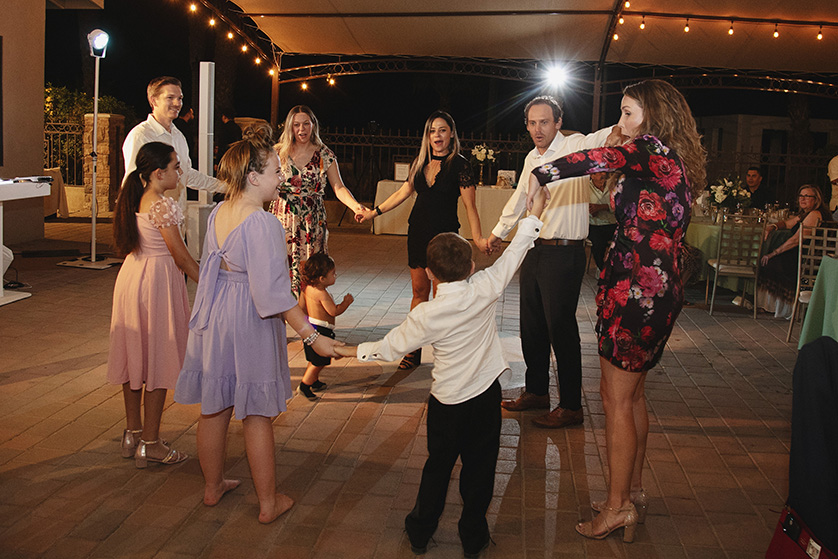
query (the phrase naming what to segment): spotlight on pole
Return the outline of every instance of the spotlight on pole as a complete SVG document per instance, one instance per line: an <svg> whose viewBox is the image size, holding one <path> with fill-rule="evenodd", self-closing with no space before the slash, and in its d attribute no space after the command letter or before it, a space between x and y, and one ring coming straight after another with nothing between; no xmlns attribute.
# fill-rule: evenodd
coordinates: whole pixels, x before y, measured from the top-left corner
<svg viewBox="0 0 838 559"><path fill-rule="evenodd" d="M58 265L94 269L105 269L122 261L118 259L97 257L96 252L96 222L98 210L97 205L97 168L98 118L99 112L98 108L99 94L100 60L105 57L109 38L108 34L100 29L95 29L89 33L87 37L90 49L90 54L95 60L94 85L94 106L92 144L92 182L91 205L91 251L89 257L83 257L72 261L60 262Z"/></svg>

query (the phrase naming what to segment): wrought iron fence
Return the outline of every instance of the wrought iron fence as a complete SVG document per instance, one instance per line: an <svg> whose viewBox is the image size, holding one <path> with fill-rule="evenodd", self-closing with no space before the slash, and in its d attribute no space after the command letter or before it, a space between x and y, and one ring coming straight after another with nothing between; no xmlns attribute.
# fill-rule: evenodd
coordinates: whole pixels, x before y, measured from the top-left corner
<svg viewBox="0 0 838 559"><path fill-rule="evenodd" d="M60 168L64 183L68 185L83 185L84 161L83 135L84 127L83 123L67 122L46 122L44 130L44 168Z"/></svg>
<svg viewBox="0 0 838 559"><path fill-rule="evenodd" d="M411 162L415 157L421 145L422 135L420 131L385 131L374 129L361 131L342 129L327 129L321 133L324 142L334 151L339 162L343 180L357 198L368 202L374 200L377 184L380 180L393 178L395 162ZM514 169L520 171L526 153L532 149L531 140L527 137L516 137L500 135L484 137L469 136L460 138L463 155L469 159L471 150L475 145L484 144L495 151L496 161L485 169L484 180L487 184L493 184L498 169Z"/></svg>

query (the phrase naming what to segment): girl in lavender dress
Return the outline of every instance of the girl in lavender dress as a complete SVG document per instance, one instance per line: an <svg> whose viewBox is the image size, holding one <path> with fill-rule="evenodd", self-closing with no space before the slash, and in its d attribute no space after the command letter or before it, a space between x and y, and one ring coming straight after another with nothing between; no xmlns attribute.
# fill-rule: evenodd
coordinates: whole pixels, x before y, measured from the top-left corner
<svg viewBox="0 0 838 559"><path fill-rule="evenodd" d="M183 216L176 201L163 195L165 191L176 188L182 172L174 147L158 142L150 142L141 147L136 156L136 169L128 175L117 199L114 217L114 242L117 253L126 256L114 288L107 378L110 383L122 385L127 422L122 441L122 455L126 458L134 457L137 467L145 467L149 461L173 465L186 459L187 455L170 448L158 436L167 390L174 388L183 362L186 346L189 309L186 288L182 272L197 282L198 266L188 252L179 231Z"/></svg>
<svg viewBox="0 0 838 559"><path fill-rule="evenodd" d="M204 504L212 506L241 482L223 477L227 431L232 414L242 420L246 451L260 508L259 521L268 524L292 507L292 499L276 491L272 419L286 409L286 400L292 396L286 348L285 320L318 353L326 357L338 357L334 350L340 343L316 333L292 294L286 257L276 257L286 253L285 234L279 221L263 209L264 204L276 198L278 188L284 180L277 155L269 144L270 128L265 125L246 129L243 141L235 142L220 161L218 175L227 187L226 199L209 216L200 271L200 280L189 325L187 353L175 393L176 402L202 405L196 442L205 483Z"/></svg>

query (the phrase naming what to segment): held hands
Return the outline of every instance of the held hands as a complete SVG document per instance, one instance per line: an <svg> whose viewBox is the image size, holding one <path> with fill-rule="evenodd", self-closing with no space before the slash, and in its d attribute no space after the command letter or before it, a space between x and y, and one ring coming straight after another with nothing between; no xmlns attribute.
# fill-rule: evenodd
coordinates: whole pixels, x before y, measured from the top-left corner
<svg viewBox="0 0 838 559"><path fill-rule="evenodd" d="M364 223L371 220L378 215L374 210L368 209L364 207L363 209L355 214L355 218L356 222L360 223Z"/></svg>
<svg viewBox="0 0 838 559"><path fill-rule="evenodd" d="M489 248L490 252L495 252L500 250L502 246L502 240L494 235L495 234L490 234L490 236L487 240L487 244Z"/></svg>
<svg viewBox="0 0 838 559"><path fill-rule="evenodd" d="M622 133L621 126L613 126L610 135L606 138L605 145L606 147L610 147L622 145L629 141L631 139Z"/></svg>
<svg viewBox="0 0 838 559"><path fill-rule="evenodd" d="M364 211L370 211L364 205L360 204L358 204L353 210L355 220L359 222L359 223L362 222L362 218L358 216L363 216Z"/></svg>
<svg viewBox="0 0 838 559"><path fill-rule="evenodd" d="M335 348L335 352L341 357L356 357L357 353L357 346L343 345Z"/></svg>
<svg viewBox="0 0 838 559"><path fill-rule="evenodd" d="M318 354L324 357L337 358L343 357L343 355L336 350L340 347L345 345L344 343L333 339L323 335L317 337L311 347Z"/></svg>
<svg viewBox="0 0 838 559"><path fill-rule="evenodd" d="M491 255L493 251L488 239L482 237L474 239L474 243L480 251L487 255Z"/></svg>
<svg viewBox="0 0 838 559"><path fill-rule="evenodd" d="M530 174L528 191L527 194L527 208L531 214L539 216L550 199L550 194L548 188L545 186L541 186L534 174Z"/></svg>

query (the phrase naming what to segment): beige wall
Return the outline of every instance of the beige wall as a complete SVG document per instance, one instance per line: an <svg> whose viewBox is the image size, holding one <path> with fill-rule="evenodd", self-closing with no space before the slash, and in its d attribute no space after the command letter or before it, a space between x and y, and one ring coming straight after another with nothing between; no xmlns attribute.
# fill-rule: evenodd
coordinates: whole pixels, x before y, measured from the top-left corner
<svg viewBox="0 0 838 559"><path fill-rule="evenodd" d="M0 0L0 35L2 39L2 93L4 160L0 168L0 177L9 178L17 176L40 175L43 171L43 123L45 24L45 0ZM43 218L43 199L37 198L4 203L4 243L11 244L42 238L44 233Z"/></svg>

